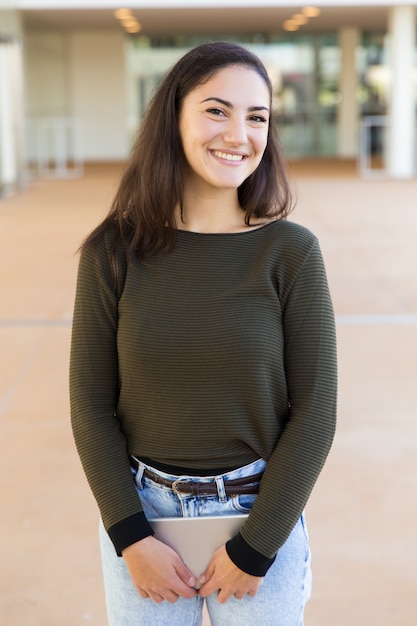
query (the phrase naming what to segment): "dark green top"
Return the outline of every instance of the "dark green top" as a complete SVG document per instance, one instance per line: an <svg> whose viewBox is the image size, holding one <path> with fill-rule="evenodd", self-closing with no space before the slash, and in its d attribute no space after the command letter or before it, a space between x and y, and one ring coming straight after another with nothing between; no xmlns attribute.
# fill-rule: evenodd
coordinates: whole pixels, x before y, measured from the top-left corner
<svg viewBox="0 0 417 626"><path fill-rule="evenodd" d="M305 227L286 221L276 221L257 229L235 234L202 234L178 230L176 247L170 254L152 259L145 264L135 259L127 267L122 248L119 252L121 271L119 291L114 286L110 260L111 232L96 247L83 250L80 260L73 326L70 381L73 430L79 453L105 525L118 551L151 532L143 514L129 467L129 454L208 473L216 467L238 467L263 457L268 463L256 504L229 552L235 562L248 572L262 572L286 539L303 510L328 453L334 434L336 407L336 348L334 316L318 240ZM266 566L247 567L241 564L251 559Z"/></svg>

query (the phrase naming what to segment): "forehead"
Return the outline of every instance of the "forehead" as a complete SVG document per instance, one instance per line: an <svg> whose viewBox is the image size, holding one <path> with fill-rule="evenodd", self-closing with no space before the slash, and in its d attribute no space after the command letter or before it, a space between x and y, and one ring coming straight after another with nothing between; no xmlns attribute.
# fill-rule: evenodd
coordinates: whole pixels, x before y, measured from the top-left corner
<svg viewBox="0 0 417 626"><path fill-rule="evenodd" d="M213 97L220 97L232 103L237 102L243 99L250 101L250 105L269 106L269 102L270 98L269 89L265 81L256 70L250 67L242 65L231 65L217 71L206 80L198 85L190 91L184 100L196 100Z"/></svg>

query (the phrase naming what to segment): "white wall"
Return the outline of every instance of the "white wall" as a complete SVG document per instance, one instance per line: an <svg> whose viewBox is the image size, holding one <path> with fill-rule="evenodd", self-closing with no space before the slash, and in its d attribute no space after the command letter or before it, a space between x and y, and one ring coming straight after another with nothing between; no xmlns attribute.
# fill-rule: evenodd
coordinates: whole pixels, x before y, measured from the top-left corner
<svg viewBox="0 0 417 626"><path fill-rule="evenodd" d="M64 116L70 114L67 101L68 85L68 37L59 32L35 32L27 35L24 40L25 51L26 112L29 119L51 116Z"/></svg>
<svg viewBox="0 0 417 626"><path fill-rule="evenodd" d="M20 15L17 11L13 10L14 8L13 3L0 0L0 34L19 37L21 36L22 32Z"/></svg>
<svg viewBox="0 0 417 626"><path fill-rule="evenodd" d="M84 139L84 155L86 160L118 160L126 158L129 148L127 121L127 98L124 36L123 32L103 31L73 31L69 40L69 93L71 114L81 122Z"/></svg>
<svg viewBox="0 0 417 626"><path fill-rule="evenodd" d="M85 31L53 32L29 32L25 39L26 111L28 122L28 157L33 161L36 156L36 124L41 118L74 117L80 122L83 138L83 156L86 161L125 160L130 148L127 125L127 97L126 93L125 44L123 31Z"/></svg>

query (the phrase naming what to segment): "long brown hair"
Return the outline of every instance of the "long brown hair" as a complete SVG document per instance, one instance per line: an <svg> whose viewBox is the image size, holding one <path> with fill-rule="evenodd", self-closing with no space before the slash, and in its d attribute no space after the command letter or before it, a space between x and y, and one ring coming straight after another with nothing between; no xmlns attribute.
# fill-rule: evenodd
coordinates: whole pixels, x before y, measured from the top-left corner
<svg viewBox="0 0 417 626"><path fill-rule="evenodd" d="M143 260L159 253L168 254L175 245L176 227L174 212L177 206L182 207L185 161L179 130L179 116L184 98L198 85L208 80L219 70L231 65L246 66L256 71L266 83L272 103L272 86L265 67L258 57L240 45L228 42L214 42L200 45L184 55L166 75L151 101L141 125L123 176L108 215L85 240L82 247L96 243L110 227L114 231L113 252L121 241L126 245L128 258L135 254ZM276 125L270 121L266 148L259 166L238 188L238 197L248 226L252 217L272 217L285 218L292 209L292 198Z"/></svg>

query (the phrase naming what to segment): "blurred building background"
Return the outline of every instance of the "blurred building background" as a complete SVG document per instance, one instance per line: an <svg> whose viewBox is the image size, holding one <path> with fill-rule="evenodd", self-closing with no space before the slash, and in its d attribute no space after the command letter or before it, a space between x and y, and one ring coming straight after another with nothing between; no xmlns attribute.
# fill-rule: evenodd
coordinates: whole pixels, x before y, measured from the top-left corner
<svg viewBox="0 0 417 626"><path fill-rule="evenodd" d="M314 7L298 5L288 0L157 0L125 1L119 6L115 0L0 0L0 195L25 185L28 175L67 177L81 175L85 162L111 162L125 160L152 90L170 65L190 47L207 40L228 39L240 42L252 49L265 61L274 85L274 114L288 159L320 158L356 160L362 175L413 178L416 174L416 95L417 91L416 0L401 3L393 1L321 0Z"/></svg>
<svg viewBox="0 0 417 626"><path fill-rule="evenodd" d="M416 387L417 325L416 25L417 1L321 0L312 9L289 0L120 0L14 0L0 0L0 197L0 348L0 458L0 537L0 623L9 626L104 626L105 612L96 535L97 510L81 468L70 431L68 385L69 348L78 256L73 254L87 233L103 218L119 180L121 168L152 91L168 67L190 47L205 40L232 39L250 47L264 59L274 84L274 114L297 185L296 220L320 237L336 312L339 353L339 425L334 447L308 506L315 588L305 616L308 626L415 626L417 622L416 560L417 480L417 400ZM27 190L4 197L23 186Z"/></svg>

